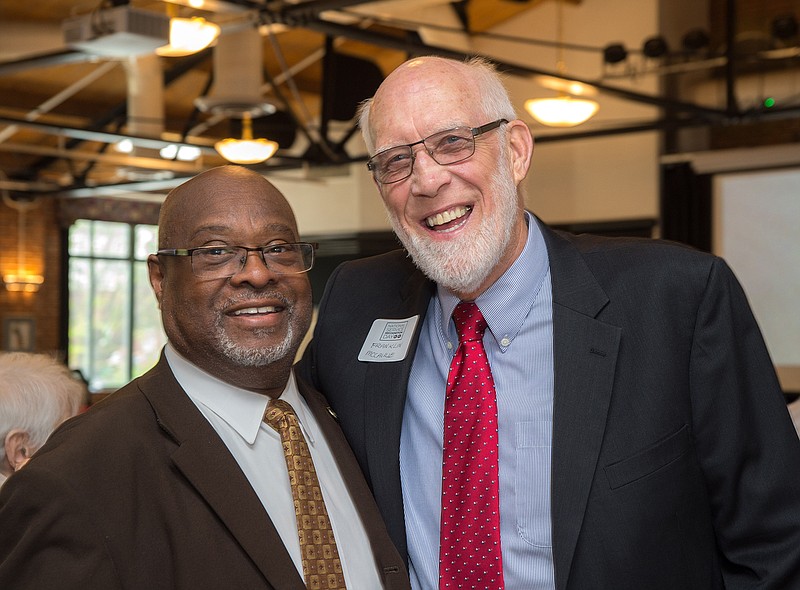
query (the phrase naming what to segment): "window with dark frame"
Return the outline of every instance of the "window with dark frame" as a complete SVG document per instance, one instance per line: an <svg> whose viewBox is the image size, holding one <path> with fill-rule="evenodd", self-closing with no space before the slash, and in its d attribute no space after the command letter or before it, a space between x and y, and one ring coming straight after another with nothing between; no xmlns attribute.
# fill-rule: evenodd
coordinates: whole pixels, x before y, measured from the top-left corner
<svg viewBox="0 0 800 590"><path fill-rule="evenodd" d="M68 355L70 366L81 371L88 382L90 391L96 393L116 389L154 366L165 340L156 300L149 283L146 260L148 254L156 250L157 226L151 225L79 219L68 228L68 284L69 294L68 335Z"/></svg>

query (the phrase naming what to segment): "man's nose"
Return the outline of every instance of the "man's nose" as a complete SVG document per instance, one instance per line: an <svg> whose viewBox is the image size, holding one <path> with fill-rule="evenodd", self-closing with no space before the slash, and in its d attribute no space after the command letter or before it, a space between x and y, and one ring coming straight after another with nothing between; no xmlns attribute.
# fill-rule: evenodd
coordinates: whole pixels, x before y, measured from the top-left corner
<svg viewBox="0 0 800 590"><path fill-rule="evenodd" d="M277 279L279 275L272 270L266 261L263 251L259 250L247 251L244 263L240 271L231 277L232 284L236 284L246 282L255 285L255 284L262 285Z"/></svg>
<svg viewBox="0 0 800 590"><path fill-rule="evenodd" d="M411 175L412 191L416 194L422 196L435 196L441 187L449 181L449 172L446 167L439 164L425 147L420 146L415 150L413 165Z"/></svg>

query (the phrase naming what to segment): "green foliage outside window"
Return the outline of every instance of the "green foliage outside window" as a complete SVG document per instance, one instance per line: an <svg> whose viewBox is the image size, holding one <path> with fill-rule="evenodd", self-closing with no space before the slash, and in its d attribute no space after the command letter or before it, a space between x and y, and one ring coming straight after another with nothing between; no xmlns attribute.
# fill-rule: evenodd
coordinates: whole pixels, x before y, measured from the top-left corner
<svg viewBox="0 0 800 590"><path fill-rule="evenodd" d="M154 366L165 340L155 297L149 284L146 260L148 254L156 250L157 226L86 220L78 220L69 230L69 365L81 370L92 392L116 389Z"/></svg>

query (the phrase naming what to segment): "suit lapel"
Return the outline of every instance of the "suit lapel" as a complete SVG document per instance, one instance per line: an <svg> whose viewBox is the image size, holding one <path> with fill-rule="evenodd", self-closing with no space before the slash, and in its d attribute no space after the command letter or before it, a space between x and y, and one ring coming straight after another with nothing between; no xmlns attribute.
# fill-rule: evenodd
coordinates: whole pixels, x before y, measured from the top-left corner
<svg viewBox="0 0 800 590"><path fill-rule="evenodd" d="M385 518L387 528L401 555L407 555L399 461L400 438L407 386L413 360L430 298L434 291L433 285L417 270L403 286L396 306L387 306L382 311L382 318L405 318L415 315L420 315L406 358L399 362L383 363L369 363L365 374L366 391L380 391L381 395L367 395L364 401L367 430L367 456L372 487L375 498ZM378 390L371 384L380 384Z"/></svg>
<svg viewBox="0 0 800 590"><path fill-rule="evenodd" d="M621 329L594 319L609 300L575 247L550 230L543 228L549 254L553 287L554 381L554 401L551 496L556 589L566 588L570 568L596 468L604 431L613 382Z"/></svg>
<svg viewBox="0 0 800 590"><path fill-rule="evenodd" d="M595 318L610 301L576 248L568 241L540 223L548 250L553 288L554 356L554 415L552 469L552 492L553 549L557 590L565 589L601 446L613 381L621 330ZM402 418L408 380L422 324L420 320L406 360L396 363L372 363L365 375L365 383L379 383L383 395L367 396L364 403L367 427L367 453L372 488L391 535L402 555L407 555L399 469L399 448ZM417 314L424 318L430 298L434 292L432 284L418 271L409 280L397 307L380 316L402 318Z"/></svg>
<svg viewBox="0 0 800 590"><path fill-rule="evenodd" d="M269 517L247 479L222 441L175 380L163 356L153 372L140 380L140 387L155 411L159 425L177 444L171 456L175 465L218 516L273 587L290 590L304 590L305 586Z"/></svg>
<svg viewBox="0 0 800 590"><path fill-rule="evenodd" d="M405 571L398 567L401 562L400 556L388 535L382 519L356 459L323 396L307 384L299 375L297 381L299 390L315 417L332 453L355 506L360 516L368 536L381 574L386 588L394 587L394 578L405 576Z"/></svg>

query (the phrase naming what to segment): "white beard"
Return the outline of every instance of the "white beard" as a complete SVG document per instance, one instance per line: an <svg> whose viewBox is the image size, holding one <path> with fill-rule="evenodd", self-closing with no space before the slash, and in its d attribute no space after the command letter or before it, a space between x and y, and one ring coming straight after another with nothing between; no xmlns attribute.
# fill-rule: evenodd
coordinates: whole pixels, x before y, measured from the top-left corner
<svg viewBox="0 0 800 590"><path fill-rule="evenodd" d="M511 176L498 171L492 175L490 189L497 200L497 208L492 216L484 216L476 230L460 235L442 243L429 240L426 236L407 231L393 212L389 211L389 218L393 229L411 256L416 265L431 280L455 293L473 293L480 287L496 266L508 247L512 236L512 229L519 213L517 189ZM505 167L501 160L498 167L502 171Z"/></svg>

